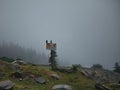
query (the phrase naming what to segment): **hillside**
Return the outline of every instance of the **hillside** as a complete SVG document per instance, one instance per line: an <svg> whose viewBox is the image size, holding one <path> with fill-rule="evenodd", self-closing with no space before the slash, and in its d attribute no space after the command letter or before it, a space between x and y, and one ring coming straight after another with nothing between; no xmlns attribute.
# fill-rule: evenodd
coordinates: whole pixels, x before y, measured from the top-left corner
<svg viewBox="0 0 120 90"><path fill-rule="evenodd" d="M98 90L95 87L95 83L96 81L88 77L87 77L81 73L82 69L80 69L75 73L64 73L56 71L57 72L52 71L50 67L48 66L40 66L36 65L38 66L28 64L26 65L18 65L20 66L16 68L17 64L16 66L10 63L5 62L0 60L0 82L6 80L10 80L15 83L14 89L12 90L52 90L52 88L54 85L61 84L66 84L71 86L72 88L72 90ZM46 81L45 83L41 84L36 82L36 78L39 77L43 77ZM60 79L56 79L50 76L53 74L56 74L60 76ZM21 79L19 74L19 77L15 76L15 74L16 72L20 72L22 76L22 79ZM112 88L111 90L113 90Z"/></svg>
<svg viewBox="0 0 120 90"><path fill-rule="evenodd" d="M35 66L29 65L20 65L22 73L23 73L24 77L22 81L19 81L19 79L10 77L12 73L16 72L16 71L13 65L2 61L0 61L0 72L4 72L5 75L0 77L0 81L6 80L10 80L14 82L15 84L14 90L19 90L24 87L25 89L26 90L51 90L52 87L57 84L67 84L72 86L73 90L80 90L78 89L85 90L97 90L94 87L95 82L90 79L89 79L85 77L79 72L70 74L68 73L54 72L50 70L50 67ZM36 83L35 79L34 81L34 75L35 77L40 76L44 77L47 81L46 84L42 84ZM49 75L52 74L55 73L62 77L58 80L56 80ZM30 78L30 75L33 75L33 78Z"/></svg>

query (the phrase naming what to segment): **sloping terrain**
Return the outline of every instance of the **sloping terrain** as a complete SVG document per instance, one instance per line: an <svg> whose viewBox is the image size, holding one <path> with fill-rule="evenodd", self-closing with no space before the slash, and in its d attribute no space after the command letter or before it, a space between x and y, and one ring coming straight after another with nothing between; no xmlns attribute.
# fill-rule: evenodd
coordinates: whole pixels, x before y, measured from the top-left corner
<svg viewBox="0 0 120 90"><path fill-rule="evenodd" d="M13 73L17 71L17 68L16 70L16 66L13 65L3 61L0 61L0 73L4 73L4 74L0 76L0 81L9 80L13 81L15 84L15 86L13 90L19 90L23 88L26 90L52 90L52 87L57 84L66 84L71 86L73 90L96 90L94 86L95 82L93 80L89 79L82 75L79 71L75 73L69 73L53 72L50 68L50 67L41 66L25 65L20 65L18 72L20 70L21 70L20 72L22 73L23 77L22 81L20 78L12 77L11 76ZM44 84L37 83L35 80L36 77L40 77L39 76L43 77L46 81L46 83ZM50 76L52 74L56 74L60 76L61 78L58 80L55 79Z"/></svg>
<svg viewBox="0 0 120 90"><path fill-rule="evenodd" d="M64 73L56 71L57 72L52 71L50 67L48 66L41 66L28 64L24 65L14 65L10 63L5 62L0 60L0 82L6 80L10 80L15 83L14 89L12 90L52 90L52 87L55 85L62 84L66 84L71 86L72 88L72 90L98 90L95 87L96 80L92 79L88 77L87 77L81 73L82 69L80 69L75 73ZM41 78L45 79L45 83L40 83L36 82L36 78L38 78L39 77L43 77ZM51 74L56 74L60 76L60 79L56 79L52 77L51 78ZM99 73L100 75L100 70ZM113 90L112 88L111 90ZM108 85L109 87L109 84Z"/></svg>

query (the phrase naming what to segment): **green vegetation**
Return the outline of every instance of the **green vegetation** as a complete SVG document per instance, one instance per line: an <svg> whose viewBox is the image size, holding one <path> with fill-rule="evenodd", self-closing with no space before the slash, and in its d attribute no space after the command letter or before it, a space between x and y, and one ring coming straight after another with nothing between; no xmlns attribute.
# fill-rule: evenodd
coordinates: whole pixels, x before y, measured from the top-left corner
<svg viewBox="0 0 120 90"><path fill-rule="evenodd" d="M120 73L120 66L118 62L115 63L114 72Z"/></svg>
<svg viewBox="0 0 120 90"><path fill-rule="evenodd" d="M96 83L92 80L88 78L87 78L81 74L80 69L75 73L62 73L57 71L55 72L51 70L51 67L40 66L26 65L20 65L22 72L24 76L24 79L22 81L18 81L20 80L12 77L10 77L11 73L15 72L16 70L12 68L13 66L13 65L6 62L0 61L0 66L1 64L3 65L1 69L0 67L0 72L4 72L5 74L5 76L4 77L0 77L0 81L7 80L5 79L9 80L8 79L14 82L15 84L14 90L20 90L21 88L25 88L25 90L51 90L52 87L57 84L66 84L71 85L73 90L96 90L94 86L95 84ZM37 76L41 76L47 80L47 83L46 84L42 84L36 83L37 82L33 79L35 78L30 78L29 75L31 74ZM55 73L61 76L62 77L58 80L55 79L50 76L50 74L52 74Z"/></svg>
<svg viewBox="0 0 120 90"><path fill-rule="evenodd" d="M2 60L8 62L9 62L9 63L14 61L14 59L6 57L1 57L0 60Z"/></svg>
<svg viewBox="0 0 120 90"><path fill-rule="evenodd" d="M92 68L104 69L102 68L104 67L100 64L93 64Z"/></svg>
<svg viewBox="0 0 120 90"><path fill-rule="evenodd" d="M80 67L76 64L75 64L71 66L73 67L72 68L74 72L77 72L78 71L78 67Z"/></svg>

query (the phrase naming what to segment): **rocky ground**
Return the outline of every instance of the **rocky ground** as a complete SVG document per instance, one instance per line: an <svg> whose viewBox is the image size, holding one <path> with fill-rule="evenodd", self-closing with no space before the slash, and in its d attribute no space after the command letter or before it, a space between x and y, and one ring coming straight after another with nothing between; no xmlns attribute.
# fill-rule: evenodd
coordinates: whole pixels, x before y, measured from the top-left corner
<svg viewBox="0 0 120 90"><path fill-rule="evenodd" d="M84 68L79 68L77 72L70 72L52 71L50 67L48 66L38 66L29 64L15 63L8 63L0 60L0 83L0 90L55 90L57 86L57 88L63 87L61 88L68 88L64 90L120 90L120 87L118 83L120 79L120 74L112 72L112 71L102 69ZM111 88L109 89L99 89L100 84L101 86L106 85L104 86ZM2 89L1 88L2 86L6 87L7 89ZM68 70L70 69L67 69L64 71ZM8 89L8 88L10 88L12 89Z"/></svg>

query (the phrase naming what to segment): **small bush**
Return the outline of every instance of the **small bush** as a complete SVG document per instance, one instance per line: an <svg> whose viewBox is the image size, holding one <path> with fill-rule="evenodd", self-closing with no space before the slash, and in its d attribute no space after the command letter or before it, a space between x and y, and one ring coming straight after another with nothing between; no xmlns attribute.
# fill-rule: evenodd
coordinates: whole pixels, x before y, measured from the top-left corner
<svg viewBox="0 0 120 90"><path fill-rule="evenodd" d="M77 72L78 68L78 66L79 65L76 64L72 65L72 68L73 72Z"/></svg>
<svg viewBox="0 0 120 90"><path fill-rule="evenodd" d="M120 73L120 66L118 62L115 63L114 72Z"/></svg>
<svg viewBox="0 0 120 90"><path fill-rule="evenodd" d="M102 68L104 67L100 64L93 64L92 68L104 69Z"/></svg>
<svg viewBox="0 0 120 90"><path fill-rule="evenodd" d="M14 62L12 61L16 61L14 59L6 57L1 57L0 59L3 61L5 61L9 63Z"/></svg>

